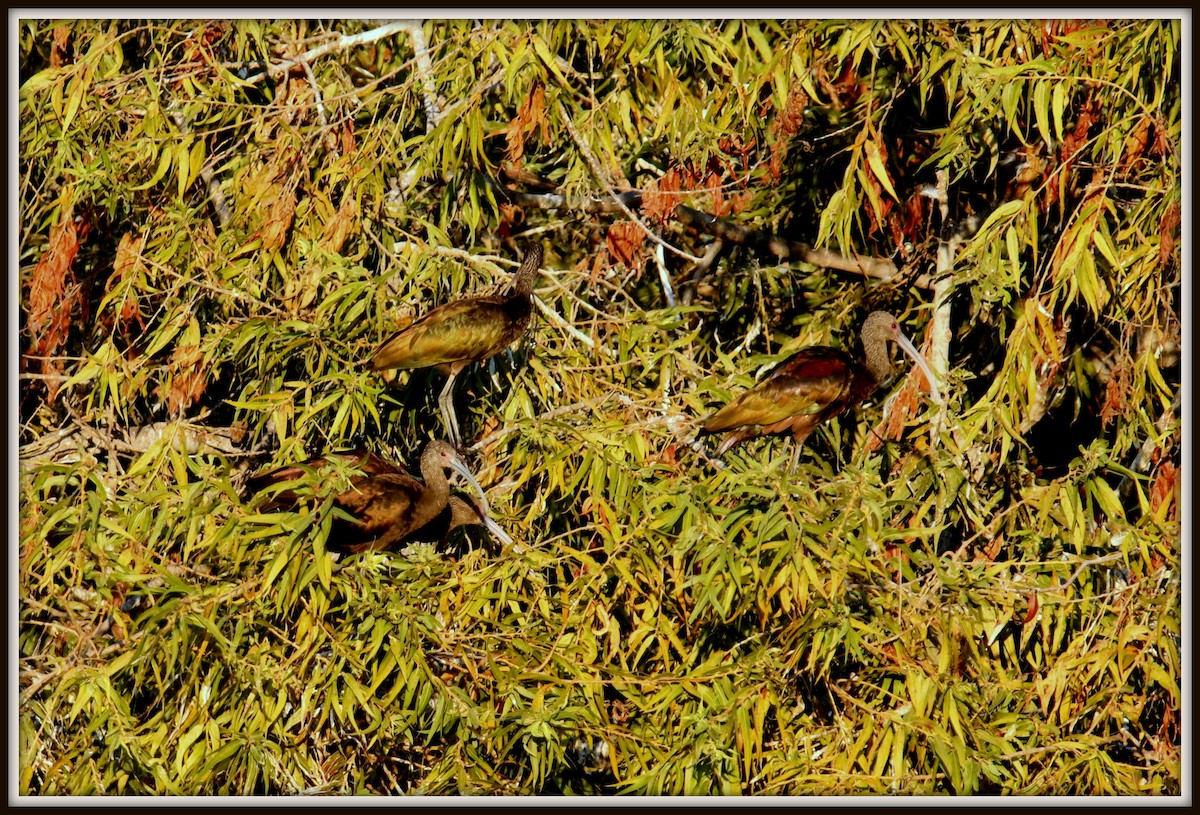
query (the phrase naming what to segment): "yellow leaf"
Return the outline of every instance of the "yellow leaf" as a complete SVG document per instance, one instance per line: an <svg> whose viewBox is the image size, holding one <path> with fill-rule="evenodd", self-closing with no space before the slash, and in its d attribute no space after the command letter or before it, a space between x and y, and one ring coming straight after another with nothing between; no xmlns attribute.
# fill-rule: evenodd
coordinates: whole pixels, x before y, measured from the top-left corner
<svg viewBox="0 0 1200 815"><path fill-rule="evenodd" d="M144 190L158 183L170 168L172 159L172 154L170 150L163 149L160 154L159 164L151 178L146 183L130 187L131 190Z"/></svg>
<svg viewBox="0 0 1200 815"><path fill-rule="evenodd" d="M531 39L535 52L546 66L557 78L564 87L569 87L568 81L559 68L556 60L549 50L545 43L539 36L533 35Z"/></svg>
<svg viewBox="0 0 1200 815"><path fill-rule="evenodd" d="M174 162L176 169L178 191L178 195L181 199L185 196L187 188L189 184L190 152L188 140L184 140L176 146L174 153Z"/></svg>
<svg viewBox="0 0 1200 815"><path fill-rule="evenodd" d="M1047 81L1037 82L1034 91L1034 112L1038 130L1043 140L1048 144L1052 143L1049 121L1049 85Z"/></svg>
<svg viewBox="0 0 1200 815"><path fill-rule="evenodd" d="M872 139L865 142L864 147L868 163L872 171L883 187L895 200L900 201L882 160L878 146Z"/></svg>
<svg viewBox="0 0 1200 815"><path fill-rule="evenodd" d="M206 155L206 146L203 139L198 139L192 147L189 155L188 180L189 185L198 177L202 169Z"/></svg>
<svg viewBox="0 0 1200 815"><path fill-rule="evenodd" d="M84 76L80 76L70 83L71 89L66 108L63 117L63 123L62 128L64 133L69 129L70 125L78 111L89 83L86 81Z"/></svg>

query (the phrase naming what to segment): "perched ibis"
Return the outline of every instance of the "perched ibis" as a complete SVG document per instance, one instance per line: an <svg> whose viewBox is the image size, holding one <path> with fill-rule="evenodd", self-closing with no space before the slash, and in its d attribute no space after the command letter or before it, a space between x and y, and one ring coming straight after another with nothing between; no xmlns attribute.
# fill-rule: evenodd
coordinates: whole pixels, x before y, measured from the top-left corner
<svg viewBox="0 0 1200 815"><path fill-rule="evenodd" d="M532 313L531 298L534 280L541 265L544 251L539 243L532 243L528 249L507 293L489 293L473 295L438 306L395 333L378 348L368 362L368 367L374 371L436 367L448 376L439 398L439 406L452 443L457 448L461 446L461 438L453 403L453 385L458 374L472 363L487 359L505 350L528 329Z"/></svg>
<svg viewBox="0 0 1200 815"><path fill-rule="evenodd" d="M704 420L702 430L711 433L727 431L714 452L718 457L742 442L760 435L791 430L795 444L790 466L794 469L805 438L823 423L862 402L894 372L886 342L895 342L925 374L935 401L940 401L932 371L911 341L903 334L895 316L876 310L867 316L861 332L865 360L861 361L842 350L821 346L804 348L781 362L764 380Z"/></svg>
<svg viewBox="0 0 1200 815"><path fill-rule="evenodd" d="M421 478L370 452L356 451L336 455L362 473L351 477L350 487L334 496L335 505L354 518L353 522L335 519L327 546L331 551L358 552L394 548L404 542L446 537L452 529L465 524L482 524L494 537L511 546L512 540L490 517L482 489L452 446L447 442L434 440L427 445L420 459ZM253 476L248 483L250 491L259 492L273 485L297 480L307 471L329 466L327 459L314 459L302 464L283 467ZM480 495L480 504L451 494L446 474L450 468L460 473ZM292 509L300 501L299 494L289 489L281 489L269 497L262 509Z"/></svg>

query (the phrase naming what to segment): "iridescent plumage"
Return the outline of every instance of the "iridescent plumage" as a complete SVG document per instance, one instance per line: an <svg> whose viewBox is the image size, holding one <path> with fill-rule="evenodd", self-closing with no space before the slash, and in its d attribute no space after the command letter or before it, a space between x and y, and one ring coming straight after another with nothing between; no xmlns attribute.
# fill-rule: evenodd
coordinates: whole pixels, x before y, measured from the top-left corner
<svg viewBox="0 0 1200 815"><path fill-rule="evenodd" d="M335 519L326 546L332 551L355 552L390 549L413 540L430 540L430 535L443 537L457 526L473 522L485 526L492 535L510 545L513 541L489 516L482 489L451 445L443 441L432 441L425 448L420 462L421 478L416 477L403 468L367 451L334 454L359 473L350 478L350 487L334 496L334 504L355 520ZM306 473L331 467L329 460L322 458L254 475L247 483L251 492L261 492L274 485L297 481ZM446 474L448 468L460 472L480 494L481 505L451 494ZM301 501L300 495L292 489L273 490L260 508L266 510L295 508Z"/></svg>
<svg viewBox="0 0 1200 815"><path fill-rule="evenodd" d="M459 373L469 365L501 353L526 332L531 320L533 283L542 262L543 252L541 245L536 243L528 249L507 293L473 295L436 307L390 337L376 350L367 364L372 371L436 367L448 376L439 398L439 406L452 443L457 448L462 444L453 403L453 384Z"/></svg>
<svg viewBox="0 0 1200 815"><path fill-rule="evenodd" d="M718 457L740 443L759 435L791 431L795 442L792 460L793 469L804 441L817 427L866 399L894 371L885 343L896 342L925 373L931 388L935 387L932 371L915 347L901 331L897 320L889 313L875 311L868 316L861 329L865 360L861 361L842 350L821 346L804 348L781 362L765 379L707 418L701 426L706 433L726 432L715 453Z"/></svg>

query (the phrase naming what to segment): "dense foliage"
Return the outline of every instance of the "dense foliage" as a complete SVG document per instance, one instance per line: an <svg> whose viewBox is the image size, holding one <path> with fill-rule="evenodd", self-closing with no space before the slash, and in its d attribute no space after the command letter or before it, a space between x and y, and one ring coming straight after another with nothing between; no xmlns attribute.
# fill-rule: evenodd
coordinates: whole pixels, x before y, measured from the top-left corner
<svg viewBox="0 0 1200 815"><path fill-rule="evenodd" d="M1180 385L1181 21L894 21L227 21L21 21L18 28L20 263L19 791L26 794L277 793L1181 794ZM398 324L459 294L503 283L532 240L546 247L532 331L514 348L459 377L457 412L494 516L520 545L501 548L476 529L398 551L333 558L324 547L345 473L307 483L312 497L298 512L264 512L243 484L253 471L358 446L413 465L425 440L442 436L436 370L372 374L361 363ZM718 469L693 444L699 421L799 346L857 347L861 320L876 307L892 312L940 371L941 406L907 374L810 438L790 474L791 439L765 436L732 450Z"/></svg>

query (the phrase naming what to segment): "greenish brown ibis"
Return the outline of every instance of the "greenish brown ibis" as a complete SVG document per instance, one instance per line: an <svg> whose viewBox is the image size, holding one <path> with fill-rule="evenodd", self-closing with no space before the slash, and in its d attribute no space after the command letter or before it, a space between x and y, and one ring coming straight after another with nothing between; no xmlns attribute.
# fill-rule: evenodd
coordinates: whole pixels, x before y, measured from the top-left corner
<svg viewBox="0 0 1200 815"><path fill-rule="evenodd" d="M461 446L461 438L453 403L453 387L456 377L471 363L487 359L502 352L525 333L531 321L533 283L542 263L543 250L540 244L534 242L527 250L507 292L476 294L438 306L395 333L378 347L368 362L369 369L374 371L436 367L448 377L437 401L452 444L457 448Z"/></svg>
<svg viewBox="0 0 1200 815"><path fill-rule="evenodd" d="M742 442L760 435L791 430L795 442L791 463L794 470L803 442L817 427L863 401L895 372L886 343L895 342L926 375L934 402L940 402L932 370L913 344L902 332L896 318L886 312L876 311L868 315L861 330L864 358L862 362L843 350L822 346L804 348L782 361L765 379L707 418L702 425L703 431L710 433L727 431L714 453L719 457Z"/></svg>
<svg viewBox="0 0 1200 815"><path fill-rule="evenodd" d="M465 524L480 524L503 543L511 545L513 541L488 514L488 507L482 489L453 447L447 442L434 440L427 445L420 459L421 478L371 452L361 451L333 454L361 474L351 476L349 488L335 495L334 505L353 517L353 521L335 518L326 547L332 551L356 552L391 549L411 540L430 540L447 536L452 529ZM308 472L321 471L332 466L328 458L321 458L255 475L248 482L249 491L260 492L273 485L296 481ZM451 469L461 474L480 495L480 504L451 494L446 472ZM283 488L270 494L262 509L292 509L301 501L300 495L292 489Z"/></svg>

